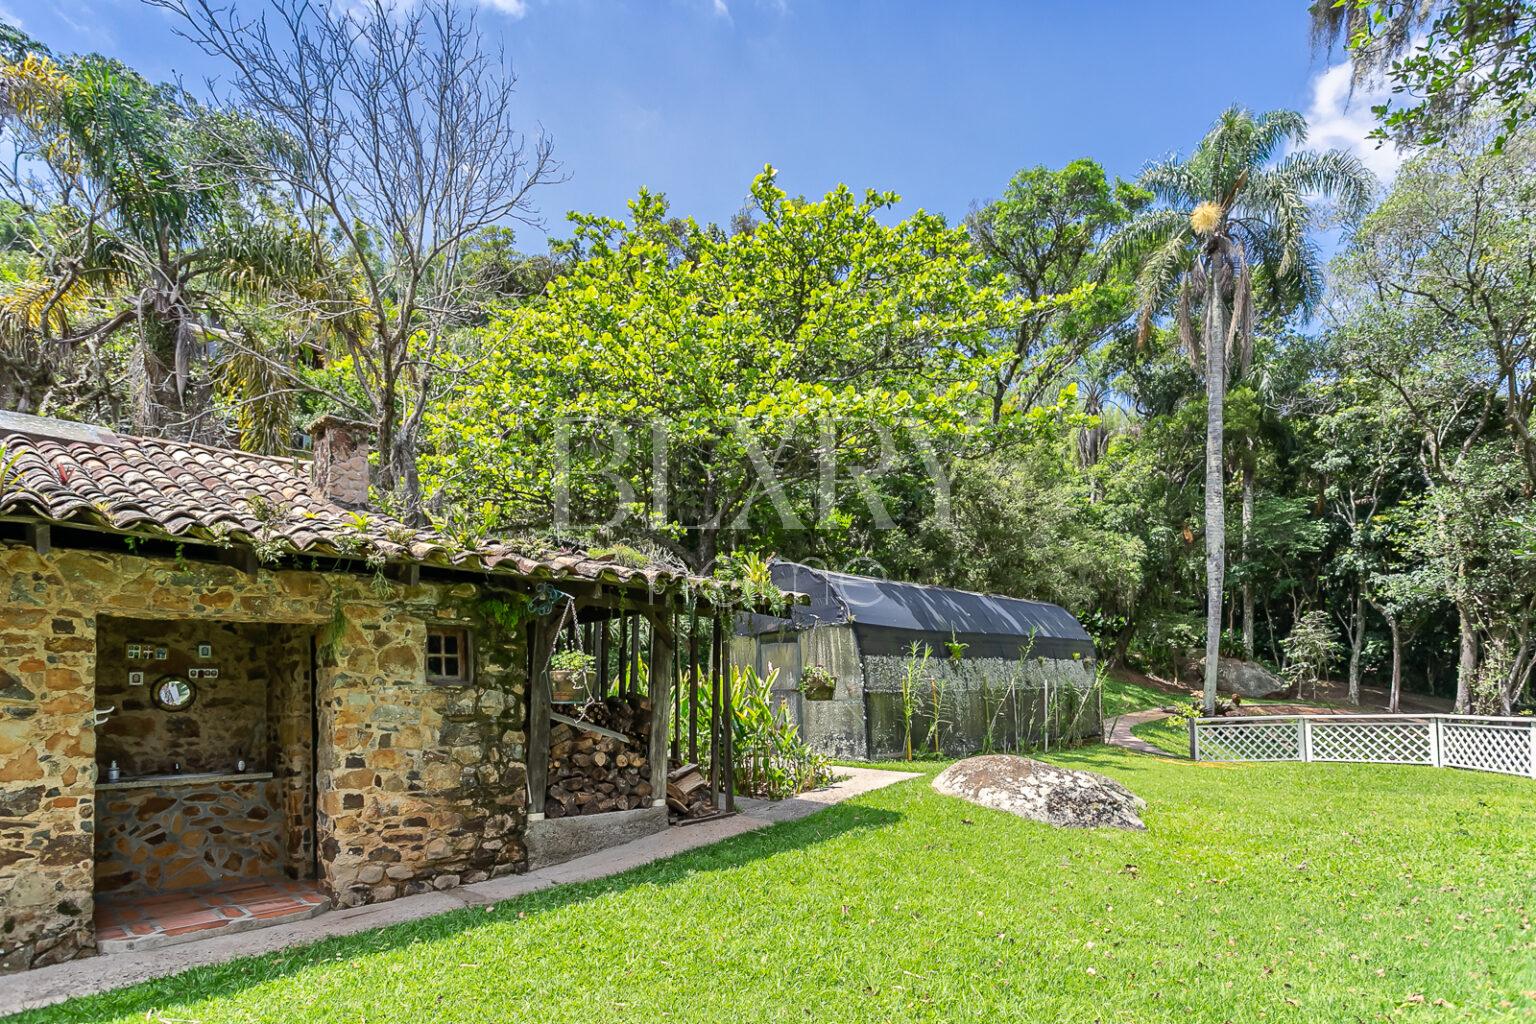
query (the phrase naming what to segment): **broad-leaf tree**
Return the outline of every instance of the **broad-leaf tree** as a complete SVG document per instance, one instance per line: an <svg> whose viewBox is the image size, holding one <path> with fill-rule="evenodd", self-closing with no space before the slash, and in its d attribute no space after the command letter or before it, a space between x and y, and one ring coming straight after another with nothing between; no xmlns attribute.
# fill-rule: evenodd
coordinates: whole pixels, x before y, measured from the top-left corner
<svg viewBox="0 0 1536 1024"><path fill-rule="evenodd" d="M1311 0L1314 39L1330 43L1345 38L1357 82L1386 76L1395 95L1408 100L1395 108L1390 101L1373 108L1382 122L1377 135L1433 145L1451 137L1485 105L1497 111L1501 126L1493 145L1500 149L1509 135L1536 113L1536 4L1529 0Z"/></svg>
<svg viewBox="0 0 1536 1024"><path fill-rule="evenodd" d="M379 460L373 484L403 518L424 519L417 465L423 419L429 405L447 391L442 373L457 333L479 318L487 283L476 271L486 266L473 255L488 228L535 221L534 190L559 177L547 136L528 137L518 128L511 67L484 39L472 11L450 0L398 6L381 0L346 5L297 0L267 0L253 12L209 0L146 0L176 15L186 37L223 63L238 106L282 133L294 150L261 162L261 171L291 191L327 264L342 271L327 287L295 299L351 376L345 388L330 388L328 399L375 427ZM300 388L312 383L305 375L268 361L268 368Z"/></svg>
<svg viewBox="0 0 1536 1024"><path fill-rule="evenodd" d="M1148 193L1126 182L1108 179L1099 163L1081 158L1058 170L1038 166L1018 171L1000 197L973 211L966 221L973 240L984 258L987 276L1002 274L1015 294L1031 301L1031 309L998 333L996 341L1001 351L994 379L987 384L994 422L1000 422L1011 409L1028 408L1041 401L1050 401L1085 353L1128 317L1131 306L1128 276L1100 253L1103 241L1151 199ZM1087 284L1095 287L1080 301L1063 308L1041 302L1047 298L1081 289Z"/></svg>
<svg viewBox="0 0 1536 1024"><path fill-rule="evenodd" d="M985 418L977 383L991 368L987 336L1030 306L1007 296L1003 283L977 282L978 259L963 231L924 211L887 225L880 218L898 199L885 191L857 196L844 186L812 201L786 196L770 168L753 182L748 214L732 233L673 217L663 196L644 191L630 204L630 221L574 215L573 260L542 299L510 310L491 327L462 397L433 420L434 473L449 504L470 507L474 527L620 528L696 568L704 568L744 536L766 537L781 529L833 529L848 515L879 521L892 480L938 474L944 454Z"/></svg>

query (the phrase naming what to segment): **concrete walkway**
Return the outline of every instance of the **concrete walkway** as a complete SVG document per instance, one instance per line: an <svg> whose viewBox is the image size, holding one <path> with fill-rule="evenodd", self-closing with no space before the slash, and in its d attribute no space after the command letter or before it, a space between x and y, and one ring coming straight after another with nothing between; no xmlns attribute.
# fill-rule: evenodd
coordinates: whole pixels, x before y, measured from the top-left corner
<svg viewBox="0 0 1536 1024"><path fill-rule="evenodd" d="M1106 743L1137 752L1162 757L1170 757L1169 753L1132 734L1134 728L1147 723L1173 717L1170 713L1154 709L1124 714L1114 721L1113 729L1105 739Z"/></svg>
<svg viewBox="0 0 1536 1024"><path fill-rule="evenodd" d="M911 773L840 767L837 772L848 777L828 788L783 801L740 799L737 816L674 828L550 868L368 906L331 911L308 920L154 950L98 956L0 977L0 1016L174 974L195 967L273 951L476 906L485 906L563 884L603 878L751 831L805 818L839 802L917 776Z"/></svg>

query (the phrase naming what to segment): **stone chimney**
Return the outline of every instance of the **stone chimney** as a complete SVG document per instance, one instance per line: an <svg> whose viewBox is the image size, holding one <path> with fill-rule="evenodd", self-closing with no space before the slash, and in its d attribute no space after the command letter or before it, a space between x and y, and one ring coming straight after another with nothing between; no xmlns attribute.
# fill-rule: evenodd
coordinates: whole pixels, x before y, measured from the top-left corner
<svg viewBox="0 0 1536 1024"><path fill-rule="evenodd" d="M369 426L328 414L317 418L309 427L312 443L311 481L316 490L334 503L347 508L358 509L367 507L369 483Z"/></svg>

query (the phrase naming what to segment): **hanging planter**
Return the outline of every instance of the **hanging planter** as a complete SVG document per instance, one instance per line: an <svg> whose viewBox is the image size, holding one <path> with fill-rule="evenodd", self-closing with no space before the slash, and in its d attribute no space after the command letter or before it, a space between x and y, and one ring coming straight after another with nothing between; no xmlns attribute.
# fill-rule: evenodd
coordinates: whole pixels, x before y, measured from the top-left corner
<svg viewBox="0 0 1536 1024"><path fill-rule="evenodd" d="M802 672L800 680L800 690L805 699L813 701L828 701L834 698L836 683L836 678L831 671L820 665L812 665Z"/></svg>
<svg viewBox="0 0 1536 1024"><path fill-rule="evenodd" d="M578 650L565 650L554 654L550 660L551 702L560 704L585 703L589 696L588 677L595 660L594 656Z"/></svg>

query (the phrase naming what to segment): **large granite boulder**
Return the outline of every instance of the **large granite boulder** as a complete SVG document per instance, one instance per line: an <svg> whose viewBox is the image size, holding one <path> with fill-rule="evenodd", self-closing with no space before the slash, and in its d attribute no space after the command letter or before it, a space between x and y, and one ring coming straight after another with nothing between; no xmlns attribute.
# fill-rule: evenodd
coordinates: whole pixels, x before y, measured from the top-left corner
<svg viewBox="0 0 1536 1024"><path fill-rule="evenodd" d="M1269 671L1261 664L1222 657L1218 663L1218 689L1248 698L1263 698L1287 690L1289 686L1287 682Z"/></svg>
<svg viewBox="0 0 1536 1024"><path fill-rule="evenodd" d="M1139 813L1146 803L1118 782L1098 773L1065 769L1015 755L983 755L952 764L935 778L932 785L937 792L1058 827L1113 827L1129 829L1145 829Z"/></svg>

